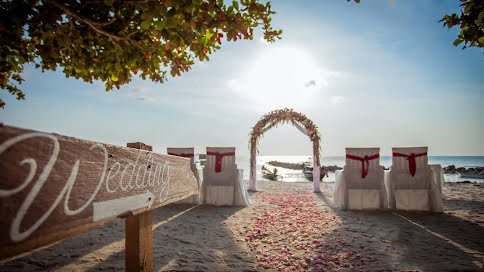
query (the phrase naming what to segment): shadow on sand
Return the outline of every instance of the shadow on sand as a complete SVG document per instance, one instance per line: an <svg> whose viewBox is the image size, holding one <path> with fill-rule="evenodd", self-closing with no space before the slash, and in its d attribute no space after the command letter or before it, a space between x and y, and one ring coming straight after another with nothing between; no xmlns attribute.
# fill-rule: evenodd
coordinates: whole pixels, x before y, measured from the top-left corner
<svg viewBox="0 0 484 272"><path fill-rule="evenodd" d="M483 202L454 200L444 202L444 213L388 211L344 211L336 208L331 198L322 194L316 194L319 199L332 209L335 214L341 219L342 225L338 232L334 232L328 236L328 240L343 237L353 237L354 244L349 243L348 250L361 250L367 255L375 256L364 269L375 269L441 271L444 266L444 271L479 271L483 269L484 251L484 228L476 223L470 222L448 213L456 209L470 209L462 206L480 207Z"/></svg>
<svg viewBox="0 0 484 272"><path fill-rule="evenodd" d="M153 210L153 265L154 271L166 270L173 271L255 271L253 265L255 261L247 254L233 238L231 231L227 229L223 223L226 219L242 208L231 207L197 206L180 204L173 204ZM0 266L0 271L70 271L74 270L91 271L125 271L124 219L116 219L109 222L100 228L70 238L44 249L10 261Z"/></svg>

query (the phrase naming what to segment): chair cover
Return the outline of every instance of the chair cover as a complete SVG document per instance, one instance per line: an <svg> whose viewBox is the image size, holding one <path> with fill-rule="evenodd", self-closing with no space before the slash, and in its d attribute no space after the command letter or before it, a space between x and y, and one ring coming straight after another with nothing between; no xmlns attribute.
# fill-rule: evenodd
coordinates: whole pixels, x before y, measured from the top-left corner
<svg viewBox="0 0 484 272"><path fill-rule="evenodd" d="M334 190L334 204L342 209L358 210L367 209L386 209L388 206L388 200L384 180L384 172L382 167L379 163L379 148L346 148L346 162L343 170L336 171Z"/></svg>
<svg viewBox="0 0 484 272"><path fill-rule="evenodd" d="M392 165L385 179L389 193L389 204L390 208L398 210L412 210L442 212L443 210L441 187L443 180L443 172L440 165L428 165L427 147L409 147L407 148L393 148Z"/></svg>
<svg viewBox="0 0 484 272"><path fill-rule="evenodd" d="M200 190L201 181L198 169L196 167L194 159L194 148L192 147L184 148L180 148L168 147L167 150L168 155L178 156L188 158L191 160L190 165L191 165L191 169L197 181L198 185L198 189ZM193 195L185 199L178 201L177 203L199 204L199 195L197 194L198 195Z"/></svg>
<svg viewBox="0 0 484 272"><path fill-rule="evenodd" d="M237 165L235 163L235 147L207 147L206 164L203 170L203 182L201 188L201 203L205 205L208 204L220 206L224 205L233 206L246 206L250 204L248 194L243 181L243 169L237 169Z"/></svg>

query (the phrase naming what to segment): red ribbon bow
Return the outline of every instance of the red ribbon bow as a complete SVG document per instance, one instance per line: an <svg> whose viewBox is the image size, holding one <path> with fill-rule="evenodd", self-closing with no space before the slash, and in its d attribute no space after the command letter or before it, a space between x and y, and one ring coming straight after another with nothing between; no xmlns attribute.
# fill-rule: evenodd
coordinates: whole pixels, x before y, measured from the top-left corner
<svg viewBox="0 0 484 272"><path fill-rule="evenodd" d="M220 153L216 152L207 152L207 156L208 155L216 156L215 167L215 172L221 172L222 166L222 158L225 156L235 156L235 152Z"/></svg>
<svg viewBox="0 0 484 272"><path fill-rule="evenodd" d="M168 155L179 156L179 157L192 158L194 157L194 154L186 153L177 154L168 152Z"/></svg>
<svg viewBox="0 0 484 272"><path fill-rule="evenodd" d="M358 160L361 161L362 165L362 170L361 177L364 178L367 176L368 172L369 164L369 160L373 160L374 159L379 158L379 154L377 154L370 156L365 155L363 158L361 157L346 154L346 158L354 160Z"/></svg>
<svg viewBox="0 0 484 272"><path fill-rule="evenodd" d="M426 152L417 154L412 153L409 155L393 152L393 156L396 157L405 157L408 161L409 167L409 171L412 177L415 175L416 171L416 159L417 157L426 156L427 154Z"/></svg>

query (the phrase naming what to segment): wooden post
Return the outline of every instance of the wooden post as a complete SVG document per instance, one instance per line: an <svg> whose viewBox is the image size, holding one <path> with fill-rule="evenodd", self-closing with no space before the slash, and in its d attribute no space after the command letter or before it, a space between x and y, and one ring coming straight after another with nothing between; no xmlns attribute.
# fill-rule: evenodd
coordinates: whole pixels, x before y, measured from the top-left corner
<svg viewBox="0 0 484 272"><path fill-rule="evenodd" d="M152 210L138 214L126 217L125 222L125 263L126 271L131 272L144 271L149 272L153 271L153 267L152 224ZM127 146L134 148L152 151L152 146L146 145L140 142L128 143Z"/></svg>

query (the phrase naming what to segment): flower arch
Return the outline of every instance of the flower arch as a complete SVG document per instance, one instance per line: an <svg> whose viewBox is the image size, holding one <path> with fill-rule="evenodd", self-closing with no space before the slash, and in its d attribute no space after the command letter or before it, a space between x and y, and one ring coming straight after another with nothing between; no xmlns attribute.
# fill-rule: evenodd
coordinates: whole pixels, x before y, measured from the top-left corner
<svg viewBox="0 0 484 272"><path fill-rule="evenodd" d="M316 125L308 118L304 115L293 110L285 108L286 109L274 110L264 115L256 124L253 128L250 134L250 149L251 153L250 164L250 172L249 191L256 191L256 154L258 151L257 147L260 137L268 130L282 123L290 123L310 138L313 144L313 163L314 167L313 174L313 180L314 192L320 192L320 160L319 156L320 146L320 136Z"/></svg>

